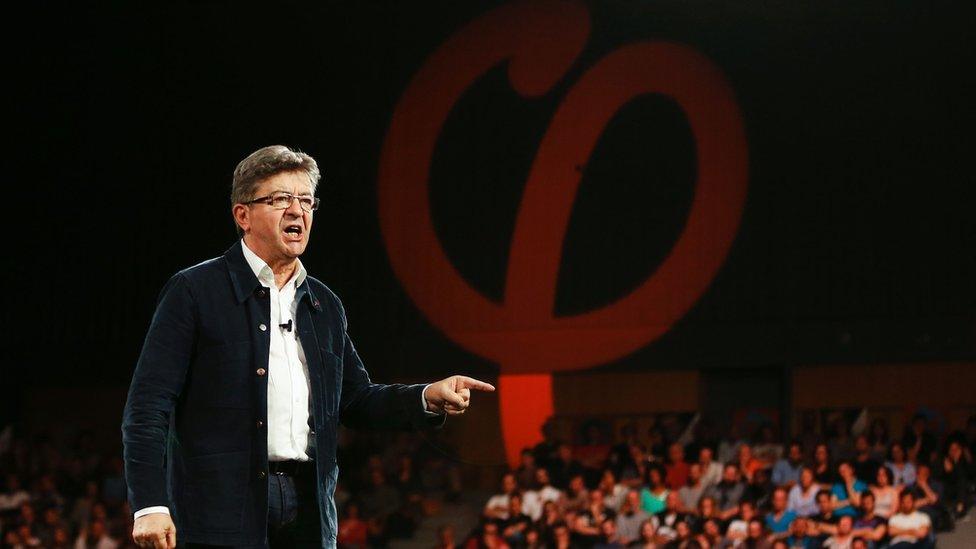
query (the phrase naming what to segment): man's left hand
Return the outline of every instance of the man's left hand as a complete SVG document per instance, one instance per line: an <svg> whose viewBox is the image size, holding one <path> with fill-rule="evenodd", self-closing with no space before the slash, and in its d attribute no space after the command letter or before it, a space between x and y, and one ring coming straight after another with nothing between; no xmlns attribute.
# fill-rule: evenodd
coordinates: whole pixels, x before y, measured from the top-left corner
<svg viewBox="0 0 976 549"><path fill-rule="evenodd" d="M470 404L471 389L486 391L494 391L495 387L485 382L461 375L455 375L427 386L424 395L428 411L453 415L463 414Z"/></svg>

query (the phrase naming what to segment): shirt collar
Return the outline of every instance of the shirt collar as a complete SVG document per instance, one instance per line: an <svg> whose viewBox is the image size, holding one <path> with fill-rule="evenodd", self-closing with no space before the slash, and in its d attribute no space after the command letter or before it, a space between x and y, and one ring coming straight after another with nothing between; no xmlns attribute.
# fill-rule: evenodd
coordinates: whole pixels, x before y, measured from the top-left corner
<svg viewBox="0 0 976 549"><path fill-rule="evenodd" d="M242 237L241 241L244 258L259 281L270 286L276 286L273 271L264 260L263 260L248 247ZM291 280L287 284L294 282L296 288L300 286L304 283L307 273L300 259L297 259L297 269Z"/></svg>

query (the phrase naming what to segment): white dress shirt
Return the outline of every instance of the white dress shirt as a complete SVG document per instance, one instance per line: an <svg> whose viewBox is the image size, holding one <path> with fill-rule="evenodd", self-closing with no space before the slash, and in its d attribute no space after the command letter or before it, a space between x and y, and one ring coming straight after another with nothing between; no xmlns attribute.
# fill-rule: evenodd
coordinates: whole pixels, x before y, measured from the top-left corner
<svg viewBox="0 0 976 549"><path fill-rule="evenodd" d="M295 325L298 302L295 298L298 287L304 283L308 273L299 259L292 278L279 289L275 282L273 270L241 240L242 249L245 259L260 283L268 290L270 297L270 345L268 374L267 406L268 460L273 461L293 460L307 461L311 458L309 454L311 430L308 422L310 415L310 383L306 359ZM154 512L170 513L167 506L151 506L133 513L135 518ZM432 416L439 414L427 411L427 402L421 392L421 404L426 414ZM291 323L291 331L279 326Z"/></svg>

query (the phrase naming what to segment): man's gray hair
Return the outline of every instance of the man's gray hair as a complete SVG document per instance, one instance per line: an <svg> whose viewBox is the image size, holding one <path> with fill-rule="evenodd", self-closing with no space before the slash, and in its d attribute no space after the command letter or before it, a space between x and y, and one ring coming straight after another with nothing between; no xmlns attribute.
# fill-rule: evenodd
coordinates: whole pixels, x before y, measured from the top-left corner
<svg viewBox="0 0 976 549"><path fill-rule="evenodd" d="M281 172L299 171L304 172L308 177L313 195L320 179L320 174L316 161L306 153L281 145L273 145L259 149L248 156L239 163L234 171L230 198L232 204L244 203L254 198L255 189L260 182Z"/></svg>

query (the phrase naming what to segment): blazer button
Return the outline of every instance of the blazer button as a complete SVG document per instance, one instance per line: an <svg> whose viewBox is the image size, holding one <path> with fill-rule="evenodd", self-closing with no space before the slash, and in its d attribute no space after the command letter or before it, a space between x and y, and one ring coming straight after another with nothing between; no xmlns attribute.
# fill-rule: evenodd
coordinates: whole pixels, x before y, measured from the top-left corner
<svg viewBox="0 0 976 549"><path fill-rule="evenodd" d="M259 289L261 290L258 290L257 295L260 297L264 297L266 293L267 292L263 289Z"/></svg>
<svg viewBox="0 0 976 549"><path fill-rule="evenodd" d="M261 331L265 331L267 330L267 326L263 323L262 322L259 326L259 328Z"/></svg>
<svg viewBox="0 0 976 549"><path fill-rule="evenodd" d="M262 479L265 478L266 474L263 470L262 470L258 472L258 477Z"/></svg>
<svg viewBox="0 0 976 549"><path fill-rule="evenodd" d="M310 435L314 435L313 436L315 435L315 431L313 429L311 432L310 430Z"/></svg>
<svg viewBox="0 0 976 549"><path fill-rule="evenodd" d="M259 428L263 427L264 424L262 420L257 420L256 422L256 426Z"/></svg>
<svg viewBox="0 0 976 549"><path fill-rule="evenodd" d="M266 373L266 369L262 368L258 368L256 371L257 375L262 376L264 376Z"/></svg>

